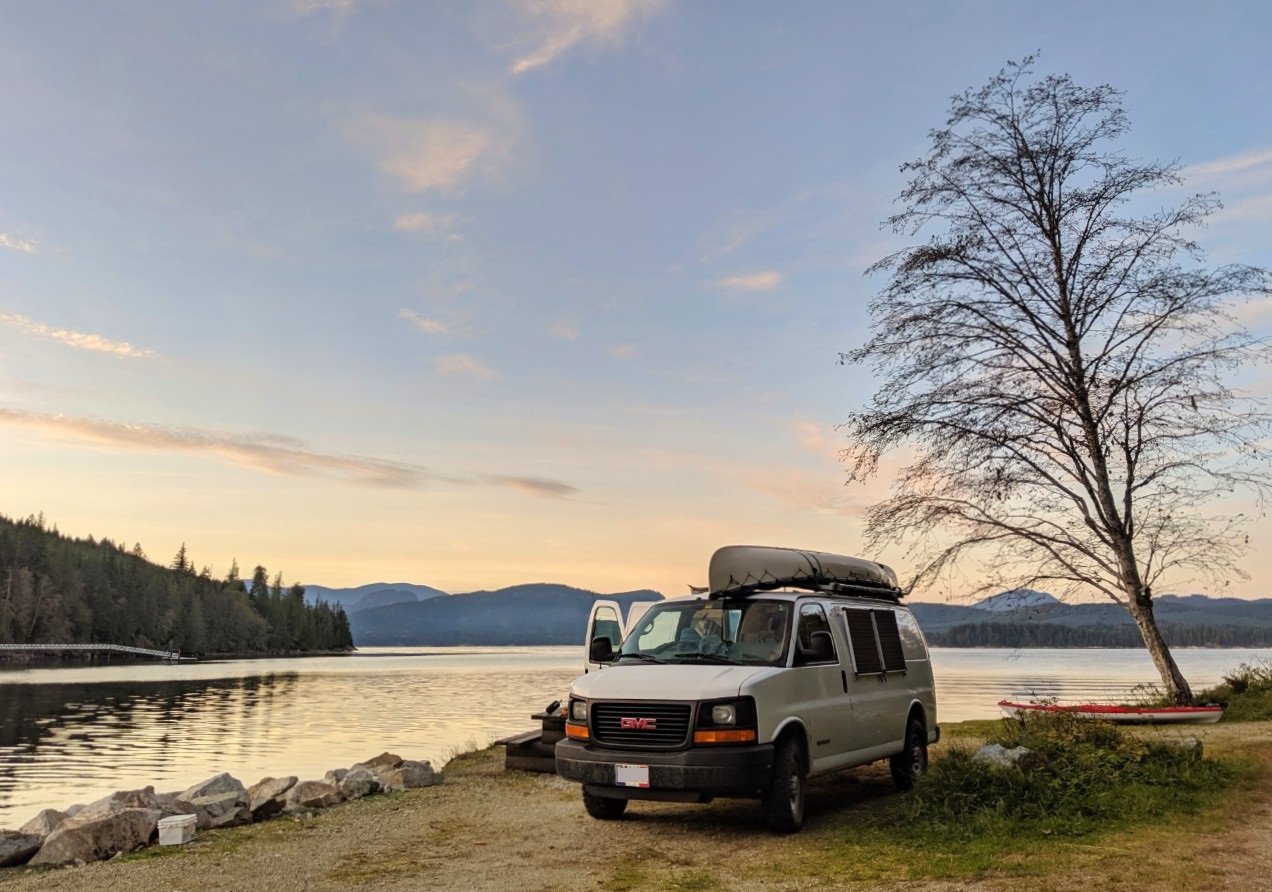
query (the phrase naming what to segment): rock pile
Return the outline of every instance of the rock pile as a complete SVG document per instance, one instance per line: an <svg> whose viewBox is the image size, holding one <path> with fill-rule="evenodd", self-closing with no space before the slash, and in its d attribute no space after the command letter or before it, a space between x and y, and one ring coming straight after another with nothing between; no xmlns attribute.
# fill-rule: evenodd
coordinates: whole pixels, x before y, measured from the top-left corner
<svg viewBox="0 0 1272 892"><path fill-rule="evenodd" d="M57 865L102 860L144 847L156 841L160 819L177 815L195 815L198 830L235 826L286 814L301 815L380 792L392 792L432 785L440 781L429 762L409 761L387 751L364 762L327 772L324 781L266 777L249 788L227 773L219 774L180 792L158 794L151 785L139 790L115 792L88 805L75 805L63 811L46 808L16 831L0 830L0 868L24 864Z"/></svg>

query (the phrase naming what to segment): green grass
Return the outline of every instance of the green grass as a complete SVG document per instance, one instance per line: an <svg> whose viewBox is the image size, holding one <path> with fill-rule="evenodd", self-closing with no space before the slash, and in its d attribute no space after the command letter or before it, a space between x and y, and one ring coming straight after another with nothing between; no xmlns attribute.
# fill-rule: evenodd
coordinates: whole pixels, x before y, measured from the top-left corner
<svg viewBox="0 0 1272 892"><path fill-rule="evenodd" d="M888 820L915 833L917 838L959 840L1082 836L1111 826L1150 821L1170 811L1197 812L1232 784L1238 771L1225 763L1199 757L1194 752L1131 734L1110 723L1059 713L1001 722L986 737L1007 748L1022 746L1031 752L1015 767L1001 767L975 759L969 747L954 747L918 782L912 796L904 797Z"/></svg>
<svg viewBox="0 0 1272 892"><path fill-rule="evenodd" d="M1215 687L1201 692L1198 697L1199 702L1227 702L1228 706L1223 718L1224 722L1260 721L1272 719L1272 662L1264 660L1253 663L1243 663L1223 677L1223 682Z"/></svg>

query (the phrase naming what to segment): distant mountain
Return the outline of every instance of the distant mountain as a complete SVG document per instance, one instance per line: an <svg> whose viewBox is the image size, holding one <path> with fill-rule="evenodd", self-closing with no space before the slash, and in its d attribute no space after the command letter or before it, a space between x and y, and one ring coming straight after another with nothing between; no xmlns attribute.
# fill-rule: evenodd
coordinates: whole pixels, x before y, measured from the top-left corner
<svg viewBox="0 0 1272 892"><path fill-rule="evenodd" d="M972 647L1142 647L1138 632L1126 610L1114 602L1067 604L1046 593L1030 592L1026 598L1014 599L1015 592L1007 592L970 606L916 602L907 604L933 646ZM1185 596L1163 595L1154 598L1154 612L1168 645L1181 646L1246 647L1272 647L1272 599L1249 600L1234 598L1215 598L1194 594Z"/></svg>
<svg viewBox="0 0 1272 892"><path fill-rule="evenodd" d="M340 603L348 612L369 607L421 600L448 595L448 593L429 586L409 583L387 583L379 582L348 588L331 588L319 585L304 585L306 601L312 604L320 600L329 603Z"/></svg>
<svg viewBox="0 0 1272 892"><path fill-rule="evenodd" d="M971 606L993 612L1008 612L1030 608L1047 607L1062 603L1051 594L1030 589L1015 589L990 596Z"/></svg>
<svg viewBox="0 0 1272 892"><path fill-rule="evenodd" d="M662 600L664 596L650 589L614 594L602 594L557 584L539 583L515 586L494 591L482 591L354 610L349 615L355 643L360 646L402 645L522 645L583 644L587 617L594 602L599 599L617 601L625 610L632 602Z"/></svg>

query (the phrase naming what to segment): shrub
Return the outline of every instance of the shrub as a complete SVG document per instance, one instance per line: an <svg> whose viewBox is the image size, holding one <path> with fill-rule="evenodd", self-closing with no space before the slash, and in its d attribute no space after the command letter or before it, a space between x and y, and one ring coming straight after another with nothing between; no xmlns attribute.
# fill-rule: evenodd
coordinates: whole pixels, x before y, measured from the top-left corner
<svg viewBox="0 0 1272 892"><path fill-rule="evenodd" d="M1243 663L1223 677L1223 681L1220 685L1202 692L1197 696L1200 701L1216 701L1229 703L1223 721L1251 721L1272 719L1272 661L1262 660L1251 663Z"/></svg>
<svg viewBox="0 0 1272 892"><path fill-rule="evenodd" d="M1066 712L1002 721L989 741L1008 747L1024 746L1032 752L1016 767L1002 767L974 759L972 751L956 748L937 761L900 806L902 818L917 831L966 837L987 835L1080 835L1112 823L1155 819L1172 811L1195 810L1208 796L1230 784L1234 774L1222 764L1198 757L1193 751L1130 734L1112 723L1080 718Z"/></svg>

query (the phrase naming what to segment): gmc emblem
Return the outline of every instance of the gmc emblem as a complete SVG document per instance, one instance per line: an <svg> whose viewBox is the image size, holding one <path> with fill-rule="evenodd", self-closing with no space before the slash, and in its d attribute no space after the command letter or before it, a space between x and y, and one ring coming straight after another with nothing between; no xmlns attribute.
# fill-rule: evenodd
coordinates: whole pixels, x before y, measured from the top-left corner
<svg viewBox="0 0 1272 892"><path fill-rule="evenodd" d="M657 718L650 718L622 717L620 720L620 729L627 730L656 730L657 722Z"/></svg>

